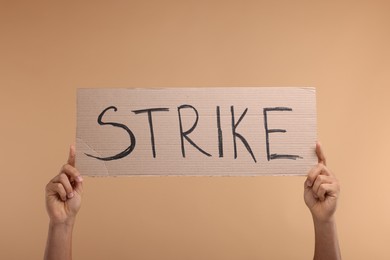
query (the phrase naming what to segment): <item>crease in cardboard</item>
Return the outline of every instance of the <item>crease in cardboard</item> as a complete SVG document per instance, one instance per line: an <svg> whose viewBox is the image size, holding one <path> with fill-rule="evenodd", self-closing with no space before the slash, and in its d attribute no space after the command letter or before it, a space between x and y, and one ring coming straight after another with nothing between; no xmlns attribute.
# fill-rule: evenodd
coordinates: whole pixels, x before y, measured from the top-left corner
<svg viewBox="0 0 390 260"><path fill-rule="evenodd" d="M89 145L80 138L76 138L77 142L82 144L89 148L91 150L96 154L101 157L101 154L99 153ZM104 170L104 175L106 176L110 176L107 166L105 161L101 161L101 162L104 166L105 172ZM98 176L100 175L95 175Z"/></svg>

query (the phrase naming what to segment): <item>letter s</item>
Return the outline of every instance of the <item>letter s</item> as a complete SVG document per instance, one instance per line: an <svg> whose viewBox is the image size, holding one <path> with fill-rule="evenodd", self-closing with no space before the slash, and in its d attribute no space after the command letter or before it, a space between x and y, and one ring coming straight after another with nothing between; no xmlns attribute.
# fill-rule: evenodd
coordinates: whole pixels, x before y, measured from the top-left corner
<svg viewBox="0 0 390 260"><path fill-rule="evenodd" d="M123 151L113 156L107 157L100 157L85 153L87 156L100 160L107 161L120 159L127 156L128 155L134 150L136 144L136 140L135 136L131 130L125 125L113 122L103 122L102 119L103 116L108 110L113 109L116 113L117 109L115 106L110 106L103 110L99 116L97 120L98 124L101 125L111 125L115 127L119 127L123 129L129 134L130 140L130 146L128 147Z"/></svg>

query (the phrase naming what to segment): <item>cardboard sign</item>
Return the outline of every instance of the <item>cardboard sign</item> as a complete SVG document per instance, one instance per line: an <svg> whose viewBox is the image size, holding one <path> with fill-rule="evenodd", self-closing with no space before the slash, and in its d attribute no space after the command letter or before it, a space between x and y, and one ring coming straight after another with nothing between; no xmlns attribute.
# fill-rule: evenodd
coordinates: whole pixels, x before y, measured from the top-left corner
<svg viewBox="0 0 390 260"><path fill-rule="evenodd" d="M318 162L315 153L316 131L316 94L314 88L190 88L136 89L79 89L77 103L77 123L76 166L83 175L98 176L142 175L226 175L233 176L256 175L306 175L309 169Z"/></svg>

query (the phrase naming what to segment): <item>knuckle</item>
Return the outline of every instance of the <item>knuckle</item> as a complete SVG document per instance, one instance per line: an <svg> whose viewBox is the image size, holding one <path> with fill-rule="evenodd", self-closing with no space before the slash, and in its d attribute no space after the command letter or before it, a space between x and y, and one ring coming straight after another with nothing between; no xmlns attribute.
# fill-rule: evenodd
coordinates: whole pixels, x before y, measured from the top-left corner
<svg viewBox="0 0 390 260"><path fill-rule="evenodd" d="M321 184L318 189L318 192L321 193L325 193L327 191L326 187L322 184Z"/></svg>
<svg viewBox="0 0 390 260"><path fill-rule="evenodd" d="M316 176L316 177L313 182L314 182L314 186L318 188L318 186L322 184L323 182L322 176L320 175Z"/></svg>
<svg viewBox="0 0 390 260"><path fill-rule="evenodd" d="M65 173L61 173L59 177L60 181L63 183L67 183L68 181L68 177Z"/></svg>
<svg viewBox="0 0 390 260"><path fill-rule="evenodd" d="M316 175L317 175L318 167L318 165L315 167L309 172L308 177L312 182L314 180Z"/></svg>
<svg viewBox="0 0 390 260"><path fill-rule="evenodd" d="M64 170L68 175L74 176L75 174L75 168L72 166L68 164L66 164Z"/></svg>
<svg viewBox="0 0 390 260"><path fill-rule="evenodd" d="M65 171L67 166L67 164L64 164L61 168L61 172Z"/></svg>
<svg viewBox="0 0 390 260"><path fill-rule="evenodd" d="M62 195L64 192L64 188L62 184L60 183L54 183L53 188L53 190L54 192L60 194L58 195Z"/></svg>
<svg viewBox="0 0 390 260"><path fill-rule="evenodd" d="M51 183L50 181L47 185L46 183L45 190L46 192L50 190Z"/></svg>
<svg viewBox="0 0 390 260"><path fill-rule="evenodd" d="M64 164L63 169L65 172L69 172L70 170L70 165L68 164Z"/></svg>
<svg viewBox="0 0 390 260"><path fill-rule="evenodd" d="M321 182L319 183L323 183L326 179L326 176L324 175L318 175L317 179Z"/></svg>

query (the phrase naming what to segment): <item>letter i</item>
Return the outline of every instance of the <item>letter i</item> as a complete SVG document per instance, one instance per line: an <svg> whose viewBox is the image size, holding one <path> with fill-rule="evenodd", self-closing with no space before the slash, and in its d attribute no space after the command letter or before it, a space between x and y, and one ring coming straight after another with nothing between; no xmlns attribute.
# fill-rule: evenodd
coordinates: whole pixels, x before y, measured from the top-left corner
<svg viewBox="0 0 390 260"><path fill-rule="evenodd" d="M218 105L216 108L217 119L218 137L219 158L223 157L223 138L221 126L220 115L220 108Z"/></svg>

